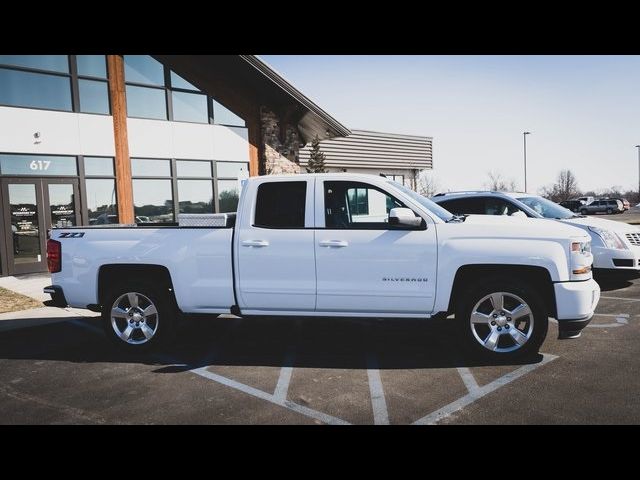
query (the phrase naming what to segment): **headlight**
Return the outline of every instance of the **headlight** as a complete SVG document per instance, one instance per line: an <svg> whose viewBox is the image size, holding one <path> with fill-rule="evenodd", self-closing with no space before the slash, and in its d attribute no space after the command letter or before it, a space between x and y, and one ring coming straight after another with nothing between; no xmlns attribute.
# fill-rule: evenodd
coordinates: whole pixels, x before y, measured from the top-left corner
<svg viewBox="0 0 640 480"><path fill-rule="evenodd" d="M607 248L618 249L625 250L623 249L628 249L624 243L614 232L596 227L589 227L589 229L595 233L600 237Z"/></svg>

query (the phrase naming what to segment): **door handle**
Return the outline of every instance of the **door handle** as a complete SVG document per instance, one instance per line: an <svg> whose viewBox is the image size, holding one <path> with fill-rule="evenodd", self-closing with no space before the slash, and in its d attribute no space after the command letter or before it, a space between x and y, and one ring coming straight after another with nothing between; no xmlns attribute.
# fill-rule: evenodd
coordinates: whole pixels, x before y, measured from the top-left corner
<svg viewBox="0 0 640 480"><path fill-rule="evenodd" d="M242 241L242 245L248 247L264 247L269 246L269 242L265 240L244 240L246 241Z"/></svg>
<svg viewBox="0 0 640 480"><path fill-rule="evenodd" d="M323 247L334 247L339 248L346 247L349 245L347 241L341 240L325 240L319 242L319 245Z"/></svg>

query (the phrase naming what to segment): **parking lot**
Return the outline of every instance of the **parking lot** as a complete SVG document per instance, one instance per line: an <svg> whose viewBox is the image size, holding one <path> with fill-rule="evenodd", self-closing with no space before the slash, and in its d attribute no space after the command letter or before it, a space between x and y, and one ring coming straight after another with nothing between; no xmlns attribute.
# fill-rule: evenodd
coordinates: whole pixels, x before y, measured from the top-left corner
<svg viewBox="0 0 640 480"><path fill-rule="evenodd" d="M578 340L557 341L557 327L553 322L539 356L520 365L482 365L462 355L449 320L352 320L279 318L256 320L231 317L190 321L175 345L159 353L131 356L113 350L100 329L98 318L79 317L71 320L0 333L0 424L98 423L217 424L511 424L638 423L640 419L640 354L640 279L626 280L613 278L599 279L603 290L595 319Z"/></svg>

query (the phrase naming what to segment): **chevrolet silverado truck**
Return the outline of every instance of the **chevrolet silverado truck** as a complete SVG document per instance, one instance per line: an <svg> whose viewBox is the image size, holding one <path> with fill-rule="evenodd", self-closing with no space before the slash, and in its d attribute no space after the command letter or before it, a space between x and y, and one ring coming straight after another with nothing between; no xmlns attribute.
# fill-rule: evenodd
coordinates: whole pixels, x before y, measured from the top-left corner
<svg viewBox="0 0 640 480"><path fill-rule="evenodd" d="M213 214L203 219L179 214L179 224L77 227L53 229L46 253L53 284L44 290L52 296L46 305L83 308L101 312L107 337L125 349L144 350L170 339L183 314L231 314L244 317L271 316L405 318L442 318L453 312L462 343L487 358L511 358L537 352L548 331L548 316L558 319L559 338L575 338L590 321L600 296L600 288L592 278L590 238L582 229L553 222L476 215L456 216L405 186L380 176L340 173L255 177L244 181L236 214Z"/></svg>

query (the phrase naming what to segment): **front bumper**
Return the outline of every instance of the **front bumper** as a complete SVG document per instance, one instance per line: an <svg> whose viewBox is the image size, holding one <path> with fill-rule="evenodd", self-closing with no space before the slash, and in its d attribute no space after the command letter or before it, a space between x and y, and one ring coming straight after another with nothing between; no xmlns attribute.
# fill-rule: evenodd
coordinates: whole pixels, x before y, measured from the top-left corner
<svg viewBox="0 0 640 480"><path fill-rule="evenodd" d="M572 282L559 282L554 284L556 303L557 317L559 328L559 338L575 338L579 336L581 330L587 326L594 314L595 309L600 298L600 286L592 279L586 281Z"/></svg>
<svg viewBox="0 0 640 480"><path fill-rule="evenodd" d="M46 306L62 308L65 308L69 305L65 297L62 287L55 285L51 285L53 286L48 286L43 289L44 293L47 293L51 295L51 300L44 301L43 304Z"/></svg>
<svg viewBox="0 0 640 480"><path fill-rule="evenodd" d="M603 247L592 247L592 252L594 256L593 268L600 269L631 270L640 271L640 248L633 246L626 250L614 249Z"/></svg>

